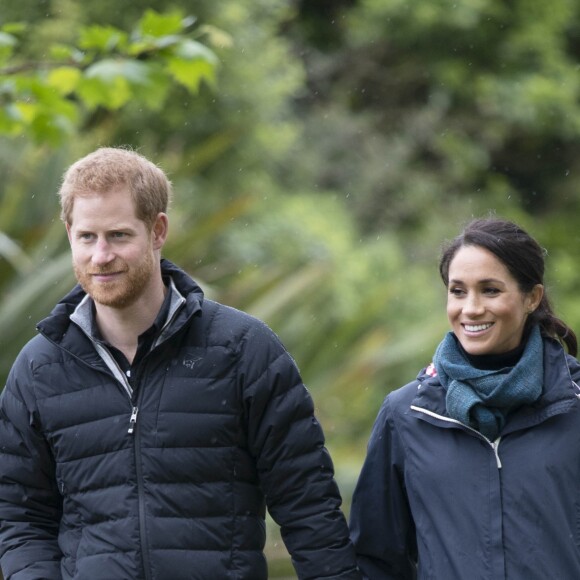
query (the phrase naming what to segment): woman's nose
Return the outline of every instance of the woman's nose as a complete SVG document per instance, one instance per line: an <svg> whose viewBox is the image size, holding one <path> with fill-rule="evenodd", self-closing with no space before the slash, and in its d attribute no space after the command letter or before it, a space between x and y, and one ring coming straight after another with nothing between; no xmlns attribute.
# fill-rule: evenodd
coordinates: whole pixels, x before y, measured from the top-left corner
<svg viewBox="0 0 580 580"><path fill-rule="evenodd" d="M463 305L463 312L467 314L476 315L483 313L485 309L482 300L478 296L473 294L469 294L466 299Z"/></svg>

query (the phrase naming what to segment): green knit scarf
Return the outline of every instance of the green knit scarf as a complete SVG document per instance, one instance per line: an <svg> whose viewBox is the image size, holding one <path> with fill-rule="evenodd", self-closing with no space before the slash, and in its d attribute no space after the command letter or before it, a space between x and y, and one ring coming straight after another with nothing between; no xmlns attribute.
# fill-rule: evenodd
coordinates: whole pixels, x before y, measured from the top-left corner
<svg viewBox="0 0 580 580"><path fill-rule="evenodd" d="M436 350L433 362L442 385L446 390L446 404L449 415L464 424L474 428L491 441L497 438L505 424L508 413L519 406L535 402L541 396L543 383L543 343L539 328L535 326L531 332L521 358L515 366L494 370L482 370L471 365L458 345L457 339L452 332L448 332Z"/></svg>

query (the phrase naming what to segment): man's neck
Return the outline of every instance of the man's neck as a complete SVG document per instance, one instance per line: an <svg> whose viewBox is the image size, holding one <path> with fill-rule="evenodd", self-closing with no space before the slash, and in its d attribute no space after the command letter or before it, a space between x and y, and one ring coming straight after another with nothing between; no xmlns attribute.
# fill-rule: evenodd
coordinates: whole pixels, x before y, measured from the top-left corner
<svg viewBox="0 0 580 580"><path fill-rule="evenodd" d="M110 344L121 351L130 363L133 361L138 347L138 337L152 326L160 310L164 300L166 288L161 280L149 294L140 297L136 302L127 307L122 309L110 307L95 303L96 317L96 323L103 338Z"/></svg>

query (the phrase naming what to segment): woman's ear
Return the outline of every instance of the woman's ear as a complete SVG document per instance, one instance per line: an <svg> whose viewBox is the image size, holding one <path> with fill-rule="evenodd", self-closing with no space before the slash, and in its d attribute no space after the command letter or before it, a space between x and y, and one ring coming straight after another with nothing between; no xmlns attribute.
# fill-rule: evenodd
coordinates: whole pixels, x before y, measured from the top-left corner
<svg viewBox="0 0 580 580"><path fill-rule="evenodd" d="M527 309L529 314L535 311L538 307L543 297L544 291L544 287L540 284L536 284L527 296Z"/></svg>

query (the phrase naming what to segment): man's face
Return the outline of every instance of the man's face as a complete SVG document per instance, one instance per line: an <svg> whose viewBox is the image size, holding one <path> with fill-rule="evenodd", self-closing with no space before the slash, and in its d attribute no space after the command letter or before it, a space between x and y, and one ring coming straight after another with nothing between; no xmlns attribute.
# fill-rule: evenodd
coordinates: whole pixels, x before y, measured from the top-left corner
<svg viewBox="0 0 580 580"><path fill-rule="evenodd" d="M152 234L144 222L136 218L134 204L128 190L124 188L102 194L91 194L75 197L70 224L67 229L72 251L73 268L78 281L95 302L110 307L120 309L130 306L147 291L151 284L158 265Z"/></svg>

